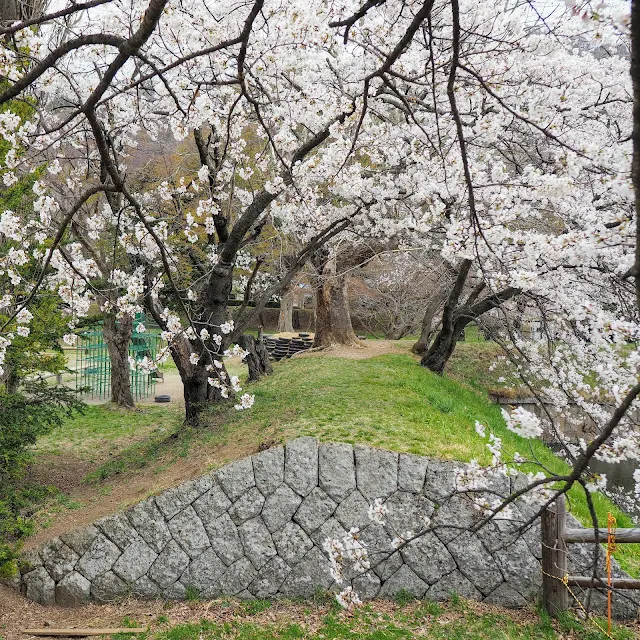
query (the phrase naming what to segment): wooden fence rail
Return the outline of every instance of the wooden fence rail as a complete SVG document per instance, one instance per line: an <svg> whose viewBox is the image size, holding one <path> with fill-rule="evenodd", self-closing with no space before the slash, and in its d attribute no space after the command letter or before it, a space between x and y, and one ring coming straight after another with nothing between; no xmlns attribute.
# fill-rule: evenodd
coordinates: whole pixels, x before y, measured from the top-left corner
<svg viewBox="0 0 640 640"><path fill-rule="evenodd" d="M586 588L619 589L640 589L640 580L628 578L612 578L609 586L608 581L590 576L568 576L567 563L567 543L606 543L608 538L608 529L598 529L598 536L595 529L566 529L566 504L564 496L559 496L555 503L543 512L541 520L543 589L543 601L546 610L553 616L568 609L569 601L568 587L576 586ZM615 543L640 543L640 528L621 528L615 530Z"/></svg>

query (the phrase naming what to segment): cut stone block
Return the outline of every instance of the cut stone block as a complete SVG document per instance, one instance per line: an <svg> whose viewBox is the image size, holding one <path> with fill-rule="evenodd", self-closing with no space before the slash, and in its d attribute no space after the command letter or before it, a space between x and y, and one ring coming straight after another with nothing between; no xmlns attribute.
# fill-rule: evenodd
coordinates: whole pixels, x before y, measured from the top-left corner
<svg viewBox="0 0 640 640"><path fill-rule="evenodd" d="M184 550L191 559L196 558L206 549L210 546L210 542L205 527L193 508L189 506L174 517L168 524L169 529L173 538Z"/></svg>
<svg viewBox="0 0 640 640"><path fill-rule="evenodd" d="M156 505L155 500L151 498L140 503L125 513L131 523L138 533L153 550L159 553L169 541L172 537L162 514Z"/></svg>
<svg viewBox="0 0 640 640"><path fill-rule="evenodd" d="M308 437L302 437L289 442L285 448L285 482L295 491L302 496L308 495L318 484L318 444L315 438Z"/></svg>
<svg viewBox="0 0 640 640"><path fill-rule="evenodd" d="M352 445L340 443L328 443L320 445L319 450L319 485L335 502L342 502L356 487L355 463Z"/></svg>
<svg viewBox="0 0 640 640"><path fill-rule="evenodd" d="M110 570L113 565L121 555L120 549L112 542L101 533L94 540L90 547L78 561L75 568L86 578L91 581Z"/></svg>
<svg viewBox="0 0 640 640"><path fill-rule="evenodd" d="M357 488L367 500L372 501L378 498L386 499L398 489L398 453L394 452L375 449L368 447L357 445L353 448L355 452Z"/></svg>
<svg viewBox="0 0 640 640"><path fill-rule="evenodd" d="M249 489L255 485L255 480L251 458L246 458L233 462L218 470L214 474L216 479L227 496L232 501L236 500Z"/></svg>
<svg viewBox="0 0 640 640"><path fill-rule="evenodd" d="M305 531L308 535L317 529L333 515L337 505L321 488L315 487L304 500L296 512L294 519Z"/></svg>
<svg viewBox="0 0 640 640"><path fill-rule="evenodd" d="M67 607L80 605L89 602L91 582L79 573L74 571L69 573L56 585L55 594L56 604Z"/></svg>
<svg viewBox="0 0 640 640"><path fill-rule="evenodd" d="M267 496L275 491L284 482L284 468L285 462L284 447L278 446L266 450L252 456L252 460L256 485L263 495Z"/></svg>

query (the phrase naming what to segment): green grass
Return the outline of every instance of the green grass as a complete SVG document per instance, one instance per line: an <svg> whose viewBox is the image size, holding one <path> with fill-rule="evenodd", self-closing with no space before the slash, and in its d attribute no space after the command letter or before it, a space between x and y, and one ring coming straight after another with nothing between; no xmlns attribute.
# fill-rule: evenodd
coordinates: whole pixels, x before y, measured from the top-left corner
<svg viewBox="0 0 640 640"><path fill-rule="evenodd" d="M92 439L114 437L121 446L123 438L137 436L137 440L100 467L90 477L98 481L161 460L166 454L170 457L186 456L195 447L215 447L229 442L242 441L255 449L262 442L280 442L302 435L312 435L322 440L369 444L373 446L446 459L466 461L474 458L485 464L491 459L484 440L475 432L474 424L477 419L501 438L507 454L517 452L530 459L536 459L554 472L565 473L569 467L541 442L522 439L506 429L498 406L488 401L486 394L478 389L477 377L495 351L490 342L464 346L476 359L467 358L466 372L459 360L450 377L436 375L420 367L412 356L403 354L356 360L331 357L304 357L276 363L274 374L253 385L246 385L246 390L256 394L256 403L250 411L238 412L228 405L213 407L208 414L210 429L186 430L178 437L173 437L179 423L179 415L163 407L148 407L140 413L123 413L102 407L90 407L84 416L76 418L48 437L39 447L53 446L60 438L82 443ZM620 545L617 557L625 570L640 576L640 545ZM632 520L599 494L593 494L593 499L601 522L606 522L607 511L613 511L620 527L632 526ZM578 486L569 493L569 508L586 526L591 524L585 496Z"/></svg>
<svg viewBox="0 0 640 640"><path fill-rule="evenodd" d="M79 456L91 460L97 453L103 456L113 450L121 450L121 443L156 435L162 437L175 432L182 418L180 410L176 407L158 407L152 406L139 408L134 411L123 410L113 405L104 405L88 405L82 414L77 414L52 432L38 440L35 451L40 454L59 454L65 451L72 451Z"/></svg>
<svg viewBox="0 0 640 640"><path fill-rule="evenodd" d="M264 436L272 433L274 438L286 440L297 435L312 435L322 440L369 444L373 446L440 458L465 461L475 459L488 464L491 456L484 440L475 431L475 420L487 426L501 439L508 455L518 452L529 459L536 459L555 473L565 473L569 467L539 440L524 440L507 429L498 406L488 401L486 395L451 378L438 376L418 366L412 356L400 354L360 360L321 357L295 359L279 364L274 375L255 386L256 403L248 413L230 413L222 408L212 413L225 412L225 429L251 429ZM592 494L600 522L606 522L607 511L613 512L621 528L633 526L632 520L602 495ZM576 485L569 494L569 508L587 527L592 523L583 490ZM637 575L640 571L640 545L620 545L617 557L626 569Z"/></svg>
<svg viewBox="0 0 640 640"><path fill-rule="evenodd" d="M172 625L168 617L163 618L162 628L152 628L141 640L212 640L221 639L264 640L340 640L350 638L357 640L409 640L416 638L455 640L604 640L608 637L591 622L583 622L568 614L555 621L543 614L536 615L529 610L523 614L512 615L492 610L479 610L462 601L455 605L439 605L426 601L390 607L387 603L370 603L348 615L333 607L319 611L309 607L305 609L284 607L266 619L259 616L264 610L237 612L222 619L217 614L214 619L204 619ZM614 626L611 637L617 640L631 640L634 636L631 629ZM128 640L132 634L120 634L115 640ZM600 620L599 624L606 628L606 624Z"/></svg>

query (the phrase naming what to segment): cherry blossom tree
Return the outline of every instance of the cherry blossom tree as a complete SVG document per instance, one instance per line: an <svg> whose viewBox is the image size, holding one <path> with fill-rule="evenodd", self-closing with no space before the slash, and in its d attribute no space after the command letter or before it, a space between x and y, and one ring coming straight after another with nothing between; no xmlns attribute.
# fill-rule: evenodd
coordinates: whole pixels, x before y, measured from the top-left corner
<svg viewBox="0 0 640 640"><path fill-rule="evenodd" d="M198 425L205 405L240 392L238 381L228 376L223 361L262 307L314 256L332 269L332 251L353 237L382 242L408 233L413 246L440 253L457 275L444 303L440 332L423 358L429 367L440 372L466 323L518 295L535 300L549 333L546 341L529 341L513 327L503 341L525 382L559 408L575 401L596 423L599 435L590 442L564 448L572 469L565 474L531 473L525 486L507 499L483 491L478 505L488 522L521 498L542 508L577 484L589 495L602 484L587 470L592 459L620 460L640 457L631 410L639 393L637 352L640 275L637 223L640 204L640 141L637 3L632 3L632 84L628 75L628 16L586 4L539 13L534 2L506 9L503 2L466 0L298 2L171 3L166 0L94 2L63 7L42 21L64 25L65 38L54 41L27 28L29 21L1 29L11 43L0 50L0 71L9 85L0 95L0 104L34 95L42 107L27 123L0 116L0 133L26 154L8 153L1 172L6 185L46 161L53 171L63 167L66 191L54 195L46 180L37 181L36 218L27 221L30 257L39 268L26 297L2 329L5 333L42 285L59 291L73 319L86 313L92 293L75 274L96 268L84 255L65 261L60 254L72 222L96 201L115 193L122 203L104 212L132 266L113 286L128 286L119 307L145 306L160 325L184 383L187 422ZM269 224L296 238L300 247L287 272L232 314L227 305L240 252L259 240ZM200 165L145 191L137 188L128 175L127 160L140 132L157 137L165 128L197 149ZM497 438L478 425L494 457L490 469L474 463L458 480L459 490L477 494L494 474L510 474ZM507 425L524 436L538 437L543 427L530 414L506 415ZM256 259L244 288L250 292L265 264ZM250 407L253 397L245 393L235 401L238 408ZM67 101L63 111L51 107L53 98ZM533 462L521 454L511 463Z"/></svg>
<svg viewBox="0 0 640 640"><path fill-rule="evenodd" d="M640 196L640 75L637 66L640 37L640 7L631 3L631 82L628 75L629 19L624 6L570 2L544 13L533 1L513 10L489 3L459 3L455 0L432 7L421 38L412 38L410 46L423 51L427 66L408 56L386 87L421 131L415 138L434 148L421 156L436 160L445 179L433 194L447 214L446 236L441 251L458 272L444 307L441 331L426 355L425 364L440 372L466 323L516 296L524 296L536 303L547 337L542 341L529 341L510 323L502 343L525 383L544 406L565 407L572 401L594 420L599 434L590 442L573 446L557 433L571 467L565 474L555 474L524 454L505 460L500 440L479 423L475 426L492 454L493 464L484 468L474 461L455 478L456 490L472 496L483 516L476 529L496 518L511 518L511 507L526 503L535 508L516 528L521 533L535 521L543 509L576 485L583 489L596 529L599 524L591 494L602 489L607 480L588 471L593 458L614 462L638 459L638 438L632 411L640 390L637 365L639 260L637 219ZM334 578L346 587L338 598L345 607L360 600L344 579L344 566L351 565L363 572L371 565L356 530L343 540L327 540ZM349 40L367 39L390 4L367 3L343 21ZM525 438L540 437L544 428L556 428L550 413L542 420L521 409L504 415L508 428ZM495 477L515 475L522 464L538 466L509 497L491 490ZM423 531L402 533L394 542L390 555L431 529L427 521ZM386 508L381 499L372 505L371 518L382 522ZM470 296L463 295L470 276L479 283Z"/></svg>
<svg viewBox="0 0 640 640"><path fill-rule="evenodd" d="M221 359L269 299L286 286L314 252L347 227L367 227L386 211L394 195L368 194L374 180L361 171L363 151L380 133L392 134L389 128L365 132L356 113L364 86L339 33L329 23L334 6L323 3L311 11L306 4L243 2L231 13L225 5L194 3L176 8L160 0L140 4L100 3L75 4L43 17L38 23L54 24L36 35L30 28L31 20L2 29L12 44L3 49L2 71L11 84L0 96L0 103L34 93L40 106L36 117L20 125L4 122L3 133L28 149L27 160L6 165L2 178L9 184L20 172L46 160L52 173L64 176L64 190L41 179L36 186L38 219L28 221L38 259L45 258L32 290L44 284L56 289L70 309L70 321L85 314L94 294L86 282L97 276L110 280L103 287L117 292L115 305L119 319L144 306L161 327L184 383L187 421L197 425L202 407L239 392L238 381L228 377ZM256 298L254 308L244 303L231 315L227 305L239 252L258 240L269 222L300 239L300 248L288 270ZM126 164L142 133L153 138L169 127L176 139L191 139L200 159L200 169L163 182L154 190L137 191ZM129 258L127 270L99 268L95 258L68 240L78 219L90 225L99 223L90 214L97 201L105 224ZM398 48L381 62L376 56L364 61L374 75L383 73L403 51ZM246 284L248 291L257 281L262 264L258 260ZM27 72L16 71L27 50L30 63ZM250 407L253 398L245 393L237 407ZM299 55L301 37L305 43L305 55ZM345 188L352 178L357 190ZM142 362L150 370L158 363ZM52 31L64 37L47 37Z"/></svg>

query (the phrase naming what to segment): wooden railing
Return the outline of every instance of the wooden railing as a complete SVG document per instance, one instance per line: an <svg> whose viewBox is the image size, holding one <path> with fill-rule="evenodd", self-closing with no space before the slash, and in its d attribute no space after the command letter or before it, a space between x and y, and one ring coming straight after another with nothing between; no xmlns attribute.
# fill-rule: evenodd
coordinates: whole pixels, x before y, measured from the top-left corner
<svg viewBox="0 0 640 640"><path fill-rule="evenodd" d="M543 589L543 601L546 609L552 616L568 609L569 603L570 587L613 589L640 589L640 580L629 578L598 579L591 576L568 576L567 543L607 543L608 529L598 529L598 536L595 529L582 529L566 528L566 505L564 496L560 496L555 503L543 512L541 520ZM615 530L615 543L640 543L640 528L619 528Z"/></svg>

